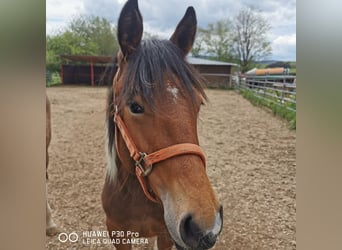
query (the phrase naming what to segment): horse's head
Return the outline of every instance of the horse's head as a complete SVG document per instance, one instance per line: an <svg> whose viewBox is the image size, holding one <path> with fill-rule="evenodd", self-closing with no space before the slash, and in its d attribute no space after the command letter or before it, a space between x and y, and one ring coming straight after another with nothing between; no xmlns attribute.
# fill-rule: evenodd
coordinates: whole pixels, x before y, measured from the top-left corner
<svg viewBox="0 0 342 250"><path fill-rule="evenodd" d="M116 136L116 149L118 158L124 166L128 166L128 171L135 171L134 160L134 154L128 145L127 140L131 140L136 148L148 155L167 148L162 154L163 156L153 155L164 159L153 161L153 169L143 180L145 186L153 191L146 191L163 205L165 223L172 238L178 246L186 248L207 249L213 246L222 227L222 208L219 204L206 174L205 165L205 158L198 146L197 122L200 106L207 99L200 83L200 78L193 68L185 61L185 57L191 49L194 41L196 30L196 16L193 8L189 7L169 40L153 40L141 41L143 30L142 18L136 0L129 0L125 5L120 15L118 26L118 40L121 48L118 54L118 70L114 80L113 92L117 115L120 119L126 131L131 139L124 139L122 129ZM178 152L173 156L164 156ZM174 144L178 149L173 150ZM152 166L144 166L145 169Z"/></svg>

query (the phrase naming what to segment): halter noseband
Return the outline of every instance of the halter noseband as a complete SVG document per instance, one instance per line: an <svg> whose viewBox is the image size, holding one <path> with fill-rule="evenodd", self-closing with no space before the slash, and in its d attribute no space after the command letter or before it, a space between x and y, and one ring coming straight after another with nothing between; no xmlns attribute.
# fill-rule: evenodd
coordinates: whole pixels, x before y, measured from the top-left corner
<svg viewBox="0 0 342 250"><path fill-rule="evenodd" d="M182 155L191 154L199 156L204 164L205 168L206 164L205 156L202 149L198 145L190 143L186 143L176 144L159 150L149 154L139 151L132 138L130 135L128 130L116 109L114 117L114 123L116 124L116 128L119 130L126 145L129 151L130 156L135 162L135 173L142 188L147 198L155 203L159 203L158 198L156 198L152 191L148 189L147 185L147 181L145 177L151 173L153 169L153 164L157 163L176 156ZM117 142L117 135L116 137L116 144Z"/></svg>

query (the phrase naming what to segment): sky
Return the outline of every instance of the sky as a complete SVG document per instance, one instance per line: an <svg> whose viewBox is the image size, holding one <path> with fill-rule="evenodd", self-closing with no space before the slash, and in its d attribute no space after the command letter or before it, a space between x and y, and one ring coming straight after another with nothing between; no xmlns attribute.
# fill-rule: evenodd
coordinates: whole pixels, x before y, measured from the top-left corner
<svg viewBox="0 0 342 250"><path fill-rule="evenodd" d="M162 38L169 38L172 34L176 26L184 14L187 7L192 5L195 9L199 27L206 28L209 23L214 23L219 20L230 18L233 19L238 13L240 9L246 6L253 6L259 9L264 17L270 24L272 28L269 32L268 37L272 47L272 55L265 59L271 60L296 61L296 0L261 0L257 1L251 0L169 0L165 1L155 0L140 0L138 4L143 17L144 26L144 30L152 34L156 34ZM62 0L46 0L46 29L47 35L52 35L65 28L72 18L82 15L91 15L104 17L116 25L119 14L126 0L72 0L68 1Z"/></svg>

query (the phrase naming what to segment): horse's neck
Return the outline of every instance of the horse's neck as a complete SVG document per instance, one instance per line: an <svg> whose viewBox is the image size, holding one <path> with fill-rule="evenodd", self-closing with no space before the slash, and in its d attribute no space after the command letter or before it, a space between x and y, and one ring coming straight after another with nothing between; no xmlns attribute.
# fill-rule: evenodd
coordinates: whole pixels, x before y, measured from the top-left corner
<svg viewBox="0 0 342 250"><path fill-rule="evenodd" d="M116 182L115 180L117 190L123 194L121 195L130 195L134 196L139 195L144 195L142 191L139 183L136 176L128 171L129 167L124 165L118 160L116 164L117 166L117 175Z"/></svg>
<svg viewBox="0 0 342 250"><path fill-rule="evenodd" d="M105 184L104 193L104 208L106 212L114 221L118 221L123 223L120 228L129 228L129 230L135 230L141 232L141 236L145 235L146 237L150 237L150 229L146 227L146 223L152 223L152 228L156 228L158 232L165 230L166 226L163 222L163 208L158 204L150 202L146 197L142 189L136 176L127 171L127 166L123 166L122 163L117 160L117 174L115 182Z"/></svg>

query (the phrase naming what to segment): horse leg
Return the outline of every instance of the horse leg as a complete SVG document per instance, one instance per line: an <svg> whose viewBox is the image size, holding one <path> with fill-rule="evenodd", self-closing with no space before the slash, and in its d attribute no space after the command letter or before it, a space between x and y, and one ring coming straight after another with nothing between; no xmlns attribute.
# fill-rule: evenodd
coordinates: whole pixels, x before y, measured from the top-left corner
<svg viewBox="0 0 342 250"><path fill-rule="evenodd" d="M52 218L52 212L48 202L47 195L47 185L46 188L46 235L50 236L57 235L55 234L59 233L59 230L54 222Z"/></svg>
<svg viewBox="0 0 342 250"><path fill-rule="evenodd" d="M158 235L157 242L158 250L171 250L173 246L174 245L168 232L166 231L167 232L163 232L163 234Z"/></svg>

